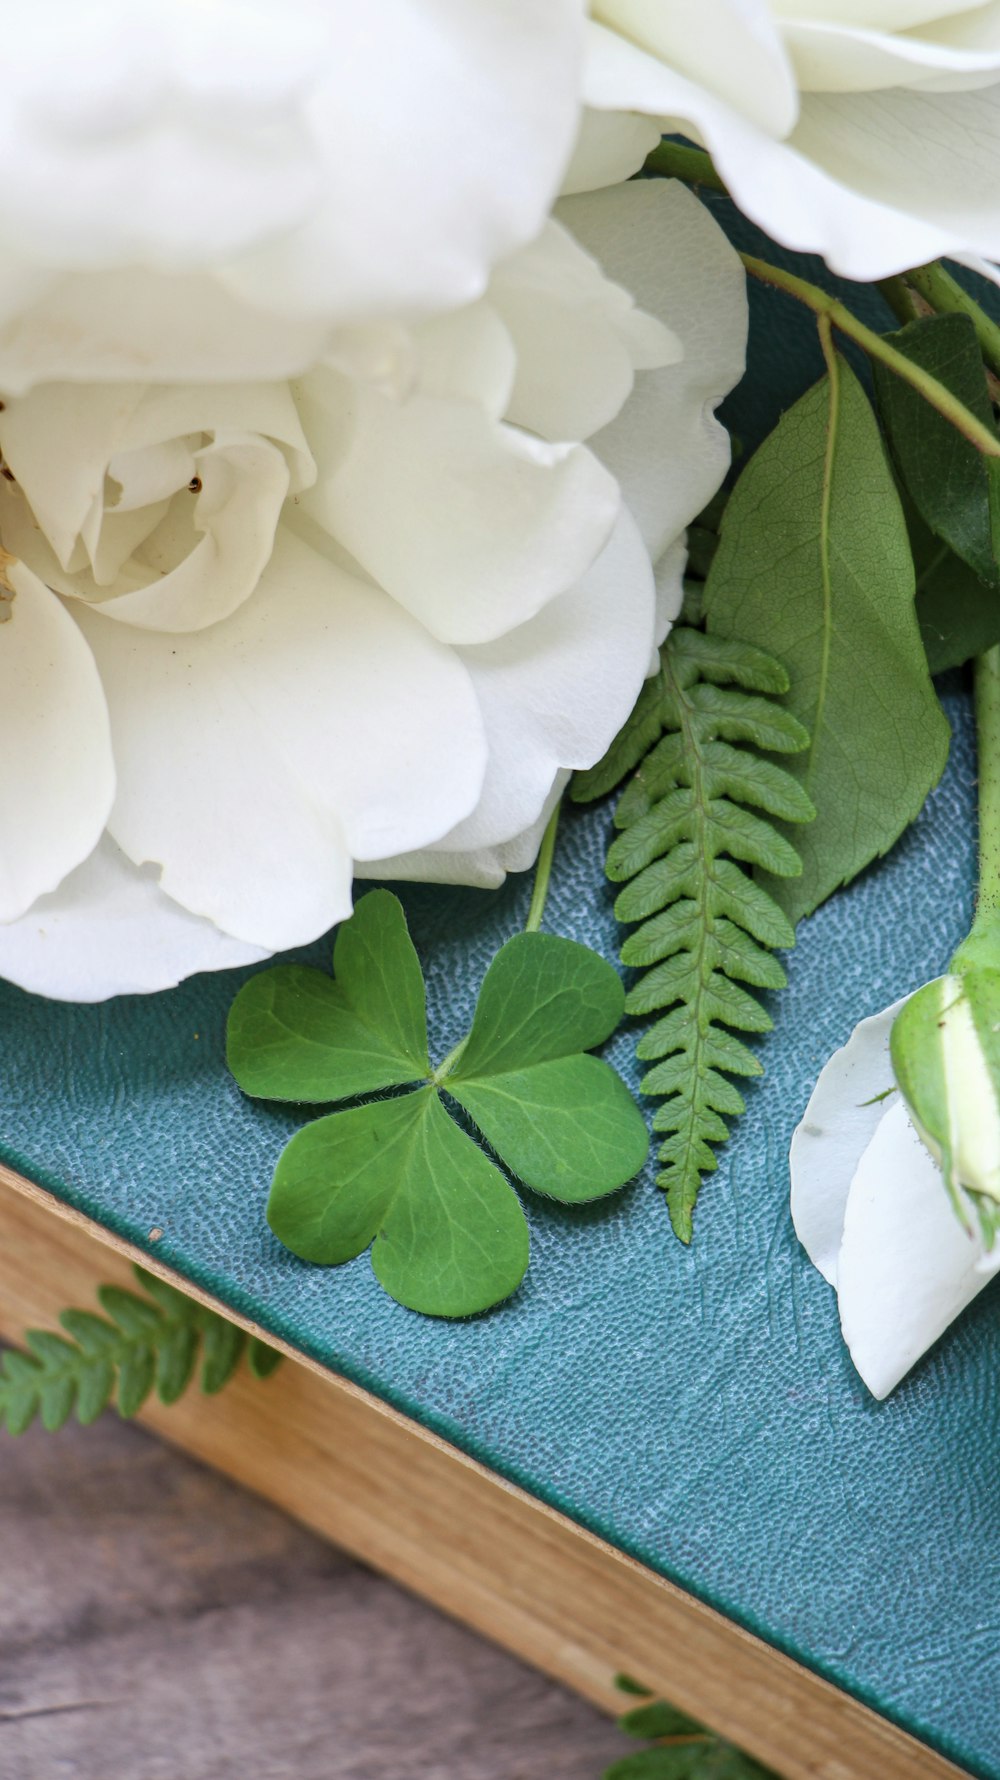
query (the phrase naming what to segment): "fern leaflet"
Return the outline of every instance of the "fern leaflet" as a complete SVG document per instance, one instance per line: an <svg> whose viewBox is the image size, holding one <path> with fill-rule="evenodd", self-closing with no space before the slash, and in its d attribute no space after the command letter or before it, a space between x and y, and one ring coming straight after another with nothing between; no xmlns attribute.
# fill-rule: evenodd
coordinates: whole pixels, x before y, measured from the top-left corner
<svg viewBox="0 0 1000 1780"><path fill-rule="evenodd" d="M624 886L614 908L620 922L640 924L621 946L622 962L644 970L629 992L626 1010L637 1015L663 1014L638 1041L637 1056L654 1064L640 1084L645 1095L664 1097L652 1124L662 1138L657 1184L665 1190L673 1229L683 1242L691 1241L693 1212L704 1175L718 1166L713 1147L729 1138L728 1120L744 1111L743 1097L731 1078L761 1075L762 1063L737 1033L763 1033L773 1021L751 990L784 987L785 974L772 949L793 945L795 934L785 914L746 868L756 866L783 878L800 874L800 858L773 821L801 823L816 814L802 784L765 755L797 752L808 746L808 732L775 698L788 690L787 673L776 659L744 643L679 625L661 649L659 672L646 684L631 718L600 764L575 780L572 795L578 802L601 796L633 771L614 813L618 835L608 851L607 876Z"/></svg>
<svg viewBox="0 0 1000 1780"><path fill-rule="evenodd" d="M22 1434L38 1415L44 1427L52 1432L64 1425L74 1411L80 1424L93 1423L116 1395L119 1415L134 1417L154 1388L163 1404L175 1403L188 1387L200 1357L202 1391L216 1393L230 1381L246 1349L248 1367L257 1378L268 1377L282 1356L202 1304L137 1266L134 1270L146 1296L111 1285L100 1286L97 1293L106 1317L83 1309L65 1309L58 1318L66 1335L36 1329L26 1332L27 1351L7 1350L0 1362L0 1424L12 1434Z"/></svg>

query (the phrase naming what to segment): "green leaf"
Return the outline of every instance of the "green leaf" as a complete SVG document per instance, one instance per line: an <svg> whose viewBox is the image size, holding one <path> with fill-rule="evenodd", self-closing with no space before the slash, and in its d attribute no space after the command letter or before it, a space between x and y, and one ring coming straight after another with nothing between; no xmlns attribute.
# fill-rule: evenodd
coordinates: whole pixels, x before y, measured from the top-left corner
<svg viewBox="0 0 1000 1780"><path fill-rule="evenodd" d="M319 1265L341 1265L372 1245L372 1267L387 1292L409 1308L446 1318L475 1314L514 1292L528 1265L528 1231L518 1197L479 1144L454 1123L439 1098L443 1089L464 1108L508 1169L536 1190L570 1203L589 1200L617 1189L643 1165L649 1143L645 1122L620 1079L609 1066L585 1053L611 1034L624 1013L625 991L614 966L574 941L535 932L517 935L499 950L484 978L470 1032L433 1075L427 1054L424 987L400 905L386 891L364 897L337 937L335 984L316 972L299 972L289 988L288 966L261 975L240 991L230 1019L230 1060L243 1086L292 1097L325 1089L331 1100L386 1085L413 1088L412 1092L335 1112L306 1126L291 1139L277 1161L266 1213L272 1232L300 1259ZM301 1012L301 977L313 1011Z"/></svg>
<svg viewBox="0 0 1000 1780"><path fill-rule="evenodd" d="M1000 592L986 585L925 525L911 503L904 498L903 502L916 574L916 609L930 673L937 674L966 663L1000 641Z"/></svg>
<svg viewBox="0 0 1000 1780"><path fill-rule="evenodd" d="M641 1170L649 1151L649 1133L641 1112L618 1074L599 1058L577 1054L471 1082L447 1078L447 1090L464 1106L502 1161L532 1189L567 1203L587 1202L623 1185Z"/></svg>
<svg viewBox="0 0 1000 1780"><path fill-rule="evenodd" d="M571 940L547 934L525 932L507 941L491 962L481 988L469 1037L461 1056L447 1077L449 1092L454 1082L507 1072L591 1049L605 1040L620 1022L624 1009L624 988L613 966L590 949Z"/></svg>
<svg viewBox="0 0 1000 1780"><path fill-rule="evenodd" d="M251 1096L307 1103L333 1101L419 1080L430 1073L423 978L399 900L386 890L374 890L360 899L350 920L340 926L334 949L335 982L319 970L299 965L278 966L259 973L244 984L230 1011L227 1032L227 1062L239 1085Z"/></svg>
<svg viewBox="0 0 1000 1780"><path fill-rule="evenodd" d="M983 456L908 383L876 361L872 366L877 399L893 457L903 483L925 524L982 580L1000 591L997 544L1000 534L1000 464ZM993 429L993 414L980 350L971 318L958 314L947 314L917 319L886 338L898 351L938 379L986 426Z"/></svg>
<svg viewBox="0 0 1000 1780"><path fill-rule="evenodd" d="M202 1307L200 1320L202 1339L202 1364L200 1387L204 1394L216 1394L231 1380L242 1356L246 1342L245 1332L225 1319Z"/></svg>
<svg viewBox="0 0 1000 1780"><path fill-rule="evenodd" d="M619 1719L619 1726L627 1735L652 1741L653 1746L625 1757L605 1770L603 1780L777 1780L777 1776L731 1744L720 1738L687 1714L661 1700L655 1700L637 1683L629 1682L624 1691L644 1695L650 1702L627 1713ZM617 1685L621 1688L626 1678L618 1678Z"/></svg>
<svg viewBox="0 0 1000 1780"><path fill-rule="evenodd" d="M664 1700L655 1700L648 1704L634 1709L619 1718L619 1726L626 1734L639 1739L654 1740L666 1737L704 1735L704 1728L699 1722Z"/></svg>
<svg viewBox="0 0 1000 1780"><path fill-rule="evenodd" d="M7 1352L0 1363L0 1424L15 1434L23 1432L38 1414L47 1430L59 1429L74 1411L81 1424L90 1424L108 1407L116 1393L119 1413L128 1418L140 1411L155 1385L163 1403L174 1403L189 1384L199 1350L204 1354L205 1389L217 1389L231 1376L245 1341L242 1332L216 1313L191 1300L176 1287L136 1266L135 1275L147 1294L145 1298L116 1286L100 1286L98 1295L111 1320L84 1309L68 1308L59 1315L66 1336L34 1329L26 1334L29 1353ZM267 1376L281 1357L272 1354L270 1363L252 1365L257 1377Z"/></svg>
<svg viewBox="0 0 1000 1780"><path fill-rule="evenodd" d="M793 921L815 908L831 892L888 849L920 809L947 758L948 728L933 691L914 607L914 579L905 522L874 416L859 383L844 360L837 357L835 377L826 377L792 407L752 459L730 498L705 594L708 631L724 638L748 636L783 662L790 676L789 710L811 734L811 745L790 766L816 806L818 819L794 838L804 868L796 879L767 875L761 882Z"/></svg>
<svg viewBox="0 0 1000 1780"><path fill-rule="evenodd" d="M266 1380L281 1365L284 1355L278 1350L271 1347L256 1336L250 1336L247 1346L247 1364L252 1376L260 1380Z"/></svg>
<svg viewBox="0 0 1000 1780"><path fill-rule="evenodd" d="M661 651L658 705L649 712L660 734L621 795L614 819L621 832L608 850L607 875L624 886L615 904L619 920L642 923L622 944L622 963L644 971L629 991L625 1007L635 1016L670 1010L639 1039L637 1056L658 1062L641 1083L644 1094L667 1097L652 1121L662 1139L657 1183L664 1189L674 1230L685 1243L691 1239L693 1211L704 1176L717 1167L713 1146L728 1139L727 1119L744 1111L743 1094L730 1078L761 1074L761 1062L733 1031L766 1031L772 1023L768 1012L740 984L777 990L785 984L784 970L770 948L793 944L794 927L770 894L741 868L741 861L793 878L801 869L798 853L773 822L811 823L814 813L808 794L784 765L761 758L759 747L784 756L808 747L809 737L801 722L760 690L778 693L789 684L783 663L737 641L678 626Z"/></svg>
<svg viewBox="0 0 1000 1780"><path fill-rule="evenodd" d="M376 1102L317 1120L292 1137L279 1159L267 1208L268 1224L281 1241L303 1259L326 1265L348 1260L373 1242L372 1265L385 1290L408 1308L443 1317L468 1317L514 1292L528 1265L528 1231L518 1198L500 1172L446 1114L435 1090L428 1088L398 1099Z"/></svg>

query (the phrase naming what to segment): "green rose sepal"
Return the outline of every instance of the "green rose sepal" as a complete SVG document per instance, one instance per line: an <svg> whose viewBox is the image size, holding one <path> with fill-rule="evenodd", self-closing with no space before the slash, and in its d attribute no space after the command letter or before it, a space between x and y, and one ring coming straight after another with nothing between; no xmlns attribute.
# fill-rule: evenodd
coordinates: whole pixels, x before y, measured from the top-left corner
<svg viewBox="0 0 1000 1780"><path fill-rule="evenodd" d="M894 1074L917 1131L940 1166L957 1215L968 1228L970 1206L977 1216L985 1245L991 1248L1000 1228L1000 969L978 962L985 936L974 932L955 955L951 973L936 979L910 997L896 1017L889 1045Z"/></svg>

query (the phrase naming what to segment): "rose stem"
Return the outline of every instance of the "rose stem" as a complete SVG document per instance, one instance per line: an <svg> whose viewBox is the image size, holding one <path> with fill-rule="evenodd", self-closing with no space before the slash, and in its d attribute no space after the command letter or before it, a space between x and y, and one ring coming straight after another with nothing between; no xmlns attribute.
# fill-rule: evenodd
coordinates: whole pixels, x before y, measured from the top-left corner
<svg viewBox="0 0 1000 1780"><path fill-rule="evenodd" d="M742 252L739 257L749 273L760 281L784 292L800 301L861 347L869 356L880 361L915 389L972 444L985 456L1000 458L1000 439L971 413L941 382L895 349L885 339L854 316L840 300L792 273Z"/></svg>
<svg viewBox="0 0 1000 1780"><path fill-rule="evenodd" d="M979 879L975 918L971 930L952 960L952 970L962 971L972 968L1000 969L1000 645L995 645L976 659L974 672L976 724L979 827Z"/></svg>

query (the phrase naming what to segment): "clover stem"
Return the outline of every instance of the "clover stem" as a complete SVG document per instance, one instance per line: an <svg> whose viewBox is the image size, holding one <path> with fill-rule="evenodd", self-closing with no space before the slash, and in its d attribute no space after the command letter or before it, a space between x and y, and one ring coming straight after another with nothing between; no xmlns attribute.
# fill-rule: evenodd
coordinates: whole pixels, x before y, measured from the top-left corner
<svg viewBox="0 0 1000 1780"><path fill-rule="evenodd" d="M871 357L880 361L911 386L985 456L1000 458L1000 438L974 415L936 378L895 349L888 341L857 318L839 299L792 273L742 252L739 257L747 271L760 281L782 291L800 301L858 345Z"/></svg>
<svg viewBox="0 0 1000 1780"><path fill-rule="evenodd" d="M470 1034L467 1033L452 1049L432 1073L430 1080L435 1085L440 1085L456 1064L467 1046Z"/></svg>
<svg viewBox="0 0 1000 1780"><path fill-rule="evenodd" d="M975 662L975 701L978 763L979 845L979 879L976 912L971 930L954 955L951 969L957 972L977 968L1000 969L1000 648L999 644L981 655Z"/></svg>
<svg viewBox="0 0 1000 1780"><path fill-rule="evenodd" d="M906 275L906 281L923 297L933 310L939 313L959 313L968 316L972 321L983 358L995 374L1000 375L1000 324L990 318L977 302L939 262L933 262L925 266L912 269Z"/></svg>
<svg viewBox="0 0 1000 1780"><path fill-rule="evenodd" d="M664 140L648 155L644 164L643 172L678 178L690 184L700 186L727 195L728 190L707 153L699 149Z"/></svg>
<svg viewBox="0 0 1000 1780"><path fill-rule="evenodd" d="M545 829L539 851L532 897L524 929L525 933L539 931L542 921L550 883L556 837L561 807L561 799L552 811Z"/></svg>

